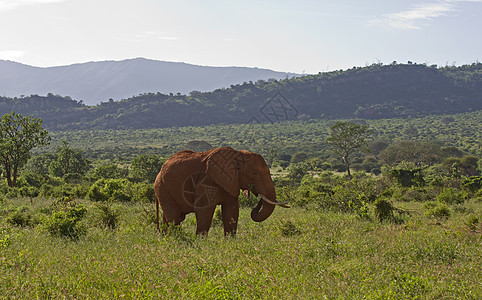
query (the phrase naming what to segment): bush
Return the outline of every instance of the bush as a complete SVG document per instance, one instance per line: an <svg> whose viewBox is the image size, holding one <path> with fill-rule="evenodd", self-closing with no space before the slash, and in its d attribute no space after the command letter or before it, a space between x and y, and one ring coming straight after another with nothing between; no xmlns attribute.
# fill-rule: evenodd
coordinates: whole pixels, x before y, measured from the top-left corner
<svg viewBox="0 0 482 300"><path fill-rule="evenodd" d="M464 198L467 197L462 193L460 192L456 192L453 188L444 188L436 198L439 202L447 203L448 204L459 204L464 202Z"/></svg>
<svg viewBox="0 0 482 300"><path fill-rule="evenodd" d="M26 206L20 206L6 218L7 222L11 224L11 225L23 227L36 225L38 223L30 208Z"/></svg>
<svg viewBox="0 0 482 300"><path fill-rule="evenodd" d="M10 199L14 198L18 198L20 196L20 192L19 188L9 187L7 186L3 186L0 192L5 195L5 197Z"/></svg>
<svg viewBox="0 0 482 300"><path fill-rule="evenodd" d="M102 226L113 230L117 227L118 221L119 223L121 213L118 207L114 207L112 203L106 202L99 202L94 206L97 210L97 217L98 223Z"/></svg>
<svg viewBox="0 0 482 300"><path fill-rule="evenodd" d="M42 175L38 173L26 172L19 176L19 180L25 181L28 185L34 187L39 188L44 184L46 180L45 176Z"/></svg>
<svg viewBox="0 0 482 300"><path fill-rule="evenodd" d="M133 200L138 202L147 203L153 203L155 202L155 198L154 185L150 183L138 183L136 184L132 184L132 190L134 190L133 197L132 201Z"/></svg>
<svg viewBox="0 0 482 300"><path fill-rule="evenodd" d="M464 188L468 190L472 193L476 193L478 191L482 188L482 176L473 176L464 179L462 184Z"/></svg>
<svg viewBox="0 0 482 300"><path fill-rule="evenodd" d="M295 193L293 204L301 207L305 207L311 203L318 202L333 193L331 186L325 183L323 179L314 178L310 175L306 175L303 179L300 185L297 189Z"/></svg>
<svg viewBox="0 0 482 300"><path fill-rule="evenodd" d="M42 185L39 191L39 196L46 198L58 198L66 196L78 198L84 198L88 191L89 187L84 184L67 184L63 184L55 185L50 184L46 184Z"/></svg>
<svg viewBox="0 0 482 300"><path fill-rule="evenodd" d="M377 218L380 222L386 220L390 220L394 219L393 208L392 204L386 200L382 199L378 199L380 200L375 201L374 206L375 204L375 214Z"/></svg>
<svg viewBox="0 0 482 300"><path fill-rule="evenodd" d="M126 179L100 179L92 185L87 194L88 198L93 201L118 201L127 202L133 200L133 194L132 192L133 188L131 183Z"/></svg>
<svg viewBox="0 0 482 300"><path fill-rule="evenodd" d="M287 191L292 195L293 199L286 199L281 201L293 200L294 204L303 207L308 207L323 210L328 210L346 212L353 212L358 214L364 218L368 217L368 210L367 205L374 202L379 197L386 194L390 194L389 187L383 179L376 179L371 176L367 176L363 173L355 173L352 180L348 181L344 181L343 177L333 176L326 174L320 174L320 178L315 178L310 175L305 176L300 185L295 192Z"/></svg>
<svg viewBox="0 0 482 300"><path fill-rule="evenodd" d="M422 173L422 169L418 168L413 168L415 169L394 169L390 170L390 175L395 178L397 179L398 183L402 186L406 187L413 186L423 186L425 182L424 181L423 175Z"/></svg>
<svg viewBox="0 0 482 300"><path fill-rule="evenodd" d="M375 175L380 175L382 172L380 168L374 168L370 170L371 173Z"/></svg>
<svg viewBox="0 0 482 300"><path fill-rule="evenodd" d="M448 206L444 203L438 203L434 204L432 201L429 205L426 205L426 207L430 207L425 213L426 215L435 217L436 218L445 218L450 216L450 210Z"/></svg>
<svg viewBox="0 0 482 300"><path fill-rule="evenodd" d="M53 213L50 217L46 219L45 224L45 229L53 236L63 237L67 238L76 239L85 234L86 232L86 227L81 225L80 222L88 211L84 205L78 205L73 207L63 209Z"/></svg>
<svg viewBox="0 0 482 300"><path fill-rule="evenodd" d="M44 184L40 187L39 191L39 195L42 197L47 198L52 197L53 189L54 191L54 186L50 184Z"/></svg>

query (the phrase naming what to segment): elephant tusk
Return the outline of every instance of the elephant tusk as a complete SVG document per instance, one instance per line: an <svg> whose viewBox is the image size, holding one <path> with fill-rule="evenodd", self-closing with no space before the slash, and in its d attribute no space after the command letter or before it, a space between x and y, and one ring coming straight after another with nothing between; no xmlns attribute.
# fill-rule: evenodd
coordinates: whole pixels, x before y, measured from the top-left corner
<svg viewBox="0 0 482 300"><path fill-rule="evenodd" d="M273 201L269 199L264 195L263 194L259 194L262 199L269 204L276 205L278 205L285 208L289 208L291 207L285 204L286 203L289 201L283 202L281 202Z"/></svg>

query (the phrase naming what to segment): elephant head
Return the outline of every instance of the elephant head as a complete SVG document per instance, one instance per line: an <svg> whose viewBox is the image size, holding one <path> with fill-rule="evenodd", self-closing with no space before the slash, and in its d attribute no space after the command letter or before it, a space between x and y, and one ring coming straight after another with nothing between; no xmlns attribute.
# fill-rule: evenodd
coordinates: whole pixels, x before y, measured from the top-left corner
<svg viewBox="0 0 482 300"><path fill-rule="evenodd" d="M259 222L263 221L271 215L276 205L284 207L290 207L277 201L275 189L268 166L262 156L258 154L246 151L237 151L228 147L216 148L204 159L206 168L206 174L228 193L234 197L238 197L240 190L247 190L255 195L261 197L258 203L252 210L251 217L254 221Z"/></svg>

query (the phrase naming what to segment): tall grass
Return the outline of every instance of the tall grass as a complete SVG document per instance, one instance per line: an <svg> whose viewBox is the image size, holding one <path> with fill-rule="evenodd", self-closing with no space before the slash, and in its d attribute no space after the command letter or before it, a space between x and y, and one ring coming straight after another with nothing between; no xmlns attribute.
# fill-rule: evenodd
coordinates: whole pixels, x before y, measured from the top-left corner
<svg viewBox="0 0 482 300"><path fill-rule="evenodd" d="M238 233L235 238L224 238L222 226L214 226L207 237L195 237L195 219L190 214L180 229L166 236L157 233L153 224L143 216L144 210L139 204L125 204L119 209L120 217L115 231L104 226L94 226L94 204L84 201L89 211L84 221L88 229L86 234L75 240L50 235L41 225L18 227L4 221L6 214L0 215L0 298L49 298L150 299L355 299L405 299L409 298L438 299L449 298L480 299L482 295L482 245L481 226L476 224L475 231L464 225L468 214L456 212L448 219L436 220L424 214L422 204L409 208L417 211L401 225L362 218L349 214L315 212L297 208L279 209L265 222L255 223L250 220L248 209L241 209ZM471 203L470 213L480 215L482 203ZM36 199L39 211L43 203L47 206L52 205L45 200ZM14 206L19 203L4 203L1 207Z"/></svg>

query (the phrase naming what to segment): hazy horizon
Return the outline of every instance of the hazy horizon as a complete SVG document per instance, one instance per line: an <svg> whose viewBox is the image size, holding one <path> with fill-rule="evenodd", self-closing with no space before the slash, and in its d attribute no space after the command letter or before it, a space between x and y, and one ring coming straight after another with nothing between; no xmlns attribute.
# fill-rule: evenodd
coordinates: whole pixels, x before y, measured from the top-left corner
<svg viewBox="0 0 482 300"><path fill-rule="evenodd" d="M0 59L13 61L37 67L61 66L88 62L112 60L116 61L140 57L159 61L182 62L195 65L221 67L227 66L250 67L302 74L308 74L368 65L379 62L388 64L394 61L446 65L463 65L481 60L482 41L476 38L477 29L482 27L482 0L398 0L392 1L372 0L361 2L352 0L332 1L301 0L297 1L229 1L209 0L201 2L190 0L174 2L167 1L61 0L0 0L0 31L2 38L0 49Z"/></svg>

